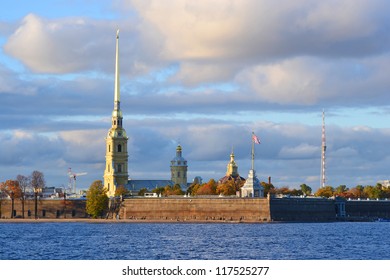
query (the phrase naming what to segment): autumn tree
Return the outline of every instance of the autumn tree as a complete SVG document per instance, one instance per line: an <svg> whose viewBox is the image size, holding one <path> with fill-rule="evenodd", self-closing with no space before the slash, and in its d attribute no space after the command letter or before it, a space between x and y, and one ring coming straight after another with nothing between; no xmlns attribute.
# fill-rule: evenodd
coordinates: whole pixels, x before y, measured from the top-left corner
<svg viewBox="0 0 390 280"><path fill-rule="evenodd" d="M7 181L0 184L0 189L2 193L4 193L11 198L12 202L12 211L11 218L14 218L14 201L15 199L19 199L22 195L21 189L20 189L18 181L14 180L7 180Z"/></svg>
<svg viewBox="0 0 390 280"><path fill-rule="evenodd" d="M235 195L236 195L236 185L234 181L235 180L229 180L224 183L218 185L217 188L216 193L219 194L226 196Z"/></svg>
<svg viewBox="0 0 390 280"><path fill-rule="evenodd" d="M334 188L330 186L326 186L322 188L319 188L317 191L314 195L318 197L326 197L328 198L333 196L334 194Z"/></svg>
<svg viewBox="0 0 390 280"><path fill-rule="evenodd" d="M173 187L168 185L165 187L163 195L164 194L165 196L174 195L182 195L185 193L181 190L181 186L179 184L175 184Z"/></svg>
<svg viewBox="0 0 390 280"><path fill-rule="evenodd" d="M207 184L203 184L200 188L199 187L196 193L196 195L216 195L215 190L213 190L211 186Z"/></svg>
<svg viewBox="0 0 390 280"><path fill-rule="evenodd" d="M187 193L191 195L196 195L196 194L198 190L202 185L201 185L197 183L192 183L188 189L187 188Z"/></svg>
<svg viewBox="0 0 390 280"><path fill-rule="evenodd" d="M91 185L87 192L86 197L86 212L94 218L96 218L103 215L103 214L106 209L107 211L109 198L107 197L106 192L107 191L104 187L103 182L100 180L95 180Z"/></svg>
<svg viewBox="0 0 390 280"><path fill-rule="evenodd" d="M210 179L207 183L203 184L196 189L195 195L215 195L217 190L217 184L215 180L214 179Z"/></svg>
<svg viewBox="0 0 390 280"><path fill-rule="evenodd" d="M17 199L21 198L22 194L18 181L14 180L7 180L7 181L0 184L0 190L6 194L6 195L11 196L12 194L13 198Z"/></svg>
<svg viewBox="0 0 390 280"><path fill-rule="evenodd" d="M121 185L117 188L116 188L115 192L115 196L117 197L122 196L122 197L129 194L129 190L122 185Z"/></svg>

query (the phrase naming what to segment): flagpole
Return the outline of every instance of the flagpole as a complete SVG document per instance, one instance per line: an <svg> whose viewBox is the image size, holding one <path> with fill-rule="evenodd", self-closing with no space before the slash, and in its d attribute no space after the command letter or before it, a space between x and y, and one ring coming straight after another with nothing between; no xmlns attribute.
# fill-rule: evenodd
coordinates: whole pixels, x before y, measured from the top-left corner
<svg viewBox="0 0 390 280"><path fill-rule="evenodd" d="M254 156L255 158L254 149L254 142L255 142L253 138L254 132L252 132L252 139L251 137L252 141L252 168L250 169L254 170Z"/></svg>

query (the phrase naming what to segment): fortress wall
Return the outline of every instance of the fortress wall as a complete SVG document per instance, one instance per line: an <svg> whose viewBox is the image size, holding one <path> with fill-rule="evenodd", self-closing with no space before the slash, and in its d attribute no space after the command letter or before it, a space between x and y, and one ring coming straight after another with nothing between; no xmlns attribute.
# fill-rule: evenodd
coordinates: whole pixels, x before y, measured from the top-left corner
<svg viewBox="0 0 390 280"><path fill-rule="evenodd" d="M51 200L40 199L37 201L38 217L41 218L82 218L87 217L85 209L86 204L86 200L66 200L66 208L64 200ZM7 199L2 199L4 200L0 200L0 218L11 218L11 212L12 206L11 200ZM35 219L35 203L34 199L29 199L25 201L25 218L28 219L28 218ZM14 204L14 209L16 212L16 218L20 218L22 215L22 203L19 199L15 199ZM28 215L30 209L30 217Z"/></svg>
<svg viewBox="0 0 390 280"><path fill-rule="evenodd" d="M390 218L390 200L347 200L345 203L346 213L347 217L360 217L365 218L363 217L374 218Z"/></svg>
<svg viewBox="0 0 390 280"><path fill-rule="evenodd" d="M335 221L336 217L335 205L333 200L326 199L306 198L270 198L270 207L271 219L272 221L305 222L324 222Z"/></svg>
<svg viewBox="0 0 390 280"><path fill-rule="evenodd" d="M124 200L120 213L121 219L144 220L167 221L190 221L194 222L199 221L230 221L253 222L266 222L270 221L269 205L269 201L264 198L245 199L237 198L132 198Z"/></svg>

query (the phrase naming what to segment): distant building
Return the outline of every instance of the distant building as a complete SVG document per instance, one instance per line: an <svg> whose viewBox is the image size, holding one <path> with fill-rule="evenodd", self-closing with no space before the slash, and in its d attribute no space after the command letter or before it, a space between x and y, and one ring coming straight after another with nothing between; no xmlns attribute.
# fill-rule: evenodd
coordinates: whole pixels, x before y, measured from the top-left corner
<svg viewBox="0 0 390 280"><path fill-rule="evenodd" d="M382 180L384 181L379 181L378 184L381 184L383 188L390 188L390 180Z"/></svg>
<svg viewBox="0 0 390 280"><path fill-rule="evenodd" d="M176 149L176 155L171 161L170 167L171 171L171 180L162 179L158 180L137 180L129 179L126 185L126 187L132 195L137 195L141 189L147 189L148 191L152 191L157 188L169 186L173 187L174 185L179 184L182 190L185 191L187 190L187 167L188 169L187 161L182 156L182 148L179 144Z"/></svg>
<svg viewBox="0 0 390 280"><path fill-rule="evenodd" d="M134 180L130 179L127 184L126 187L129 191L131 195L137 195L141 189L146 189L150 192L154 190L155 189L162 187L171 186L171 187L175 184L170 180Z"/></svg>
<svg viewBox="0 0 390 280"><path fill-rule="evenodd" d="M178 145L176 149L176 155L171 161L170 170L171 168L171 180L174 184L178 184L181 186L182 190L186 190L187 188L187 171L188 167L187 162L182 156L182 149L181 145Z"/></svg>

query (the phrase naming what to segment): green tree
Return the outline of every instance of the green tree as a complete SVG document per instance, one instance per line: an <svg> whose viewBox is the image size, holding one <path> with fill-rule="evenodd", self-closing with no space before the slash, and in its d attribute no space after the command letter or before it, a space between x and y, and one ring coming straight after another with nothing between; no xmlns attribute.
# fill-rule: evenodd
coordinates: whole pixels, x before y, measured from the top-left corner
<svg viewBox="0 0 390 280"><path fill-rule="evenodd" d="M96 218L103 215L103 214L106 209L107 211L109 198L107 197L106 192L107 191L104 187L103 182L100 180L95 180L91 185L87 192L86 199L86 212L94 218Z"/></svg>
<svg viewBox="0 0 390 280"><path fill-rule="evenodd" d="M305 184L301 184L300 187L301 190L304 195L310 195L312 192L312 188L309 186Z"/></svg>
<svg viewBox="0 0 390 280"><path fill-rule="evenodd" d="M342 194L348 191L349 189L345 186L347 185L342 185L338 186L335 190L335 194Z"/></svg>
<svg viewBox="0 0 390 280"><path fill-rule="evenodd" d="M364 188L364 192L367 197L371 199L378 199L383 197L383 192L381 188L381 186L365 186Z"/></svg>
<svg viewBox="0 0 390 280"><path fill-rule="evenodd" d="M273 184L264 182L261 182L261 184L264 188L264 194L266 198L268 194L268 193L273 194L275 193L275 186L274 188Z"/></svg>
<svg viewBox="0 0 390 280"><path fill-rule="evenodd" d="M143 188L141 189L140 189L137 195L140 196L144 196L146 192L147 193L148 192L147 188Z"/></svg>

